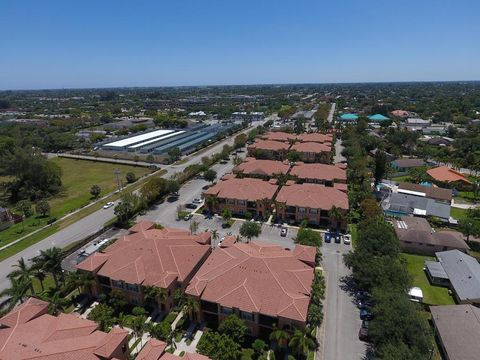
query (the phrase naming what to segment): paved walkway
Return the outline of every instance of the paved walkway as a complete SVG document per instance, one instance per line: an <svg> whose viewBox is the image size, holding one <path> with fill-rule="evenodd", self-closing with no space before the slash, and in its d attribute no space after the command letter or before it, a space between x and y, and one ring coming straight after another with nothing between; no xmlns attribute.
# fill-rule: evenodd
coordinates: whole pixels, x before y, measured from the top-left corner
<svg viewBox="0 0 480 360"><path fill-rule="evenodd" d="M463 209L467 210L468 209L474 209L480 207L480 204L462 203L455 203L455 199L453 199L452 202L451 206L454 208Z"/></svg>
<svg viewBox="0 0 480 360"><path fill-rule="evenodd" d="M176 343L176 349L174 353L174 355L180 355L182 351L190 353L196 353L196 348L200 339L203 334L203 331L199 330L195 333L195 334L193 339L189 346L186 342L187 340L186 338L182 338L180 342ZM191 325L195 326L194 324Z"/></svg>

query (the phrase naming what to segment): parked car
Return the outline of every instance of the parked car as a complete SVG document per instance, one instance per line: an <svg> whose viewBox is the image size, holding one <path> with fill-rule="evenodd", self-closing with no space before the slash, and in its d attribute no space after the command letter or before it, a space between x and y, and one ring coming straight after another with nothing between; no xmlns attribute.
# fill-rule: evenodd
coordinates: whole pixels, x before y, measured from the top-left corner
<svg viewBox="0 0 480 360"><path fill-rule="evenodd" d="M367 341L368 339L368 328L366 328L362 326L359 331L358 338L359 336L359 340L363 341Z"/></svg>
<svg viewBox="0 0 480 360"><path fill-rule="evenodd" d="M364 291L361 291L361 290L357 292L356 297L359 300L363 300L368 299L370 298L370 294L368 292Z"/></svg>
<svg viewBox="0 0 480 360"><path fill-rule="evenodd" d="M189 203L184 206L188 209L196 209L197 207L197 205L193 203Z"/></svg>
<svg viewBox="0 0 480 360"><path fill-rule="evenodd" d="M357 307L362 310L364 309L368 309L371 305L371 302L369 300L365 299L360 299L362 300L357 300Z"/></svg>
<svg viewBox="0 0 480 360"><path fill-rule="evenodd" d="M107 209L113 206L114 206L114 202L107 202L103 207L103 209Z"/></svg>
<svg viewBox="0 0 480 360"><path fill-rule="evenodd" d="M351 235L349 234L345 235L344 234L343 241L344 239L344 244L346 245L350 245L351 243Z"/></svg>
<svg viewBox="0 0 480 360"><path fill-rule="evenodd" d="M331 234L329 233L325 233L324 238L324 242L327 243L331 243Z"/></svg>
<svg viewBox="0 0 480 360"><path fill-rule="evenodd" d="M339 234L336 234L335 237L335 243L340 244L341 242L341 237L343 237Z"/></svg>
<svg viewBox="0 0 480 360"><path fill-rule="evenodd" d="M195 198L193 201L194 204L198 204L202 203L202 200L199 198Z"/></svg>
<svg viewBox="0 0 480 360"><path fill-rule="evenodd" d="M184 220L187 221L191 219L192 218L192 214L190 213L184 216Z"/></svg>
<svg viewBox="0 0 480 360"><path fill-rule="evenodd" d="M221 160L220 163L221 164L227 164L228 162L228 161L224 159L225 160Z"/></svg>
<svg viewBox="0 0 480 360"><path fill-rule="evenodd" d="M360 311L360 319L363 320L372 320L373 318L373 314L367 310L365 309L364 309Z"/></svg>
<svg viewBox="0 0 480 360"><path fill-rule="evenodd" d="M283 227L285 228L282 228L280 234L282 237L286 237L287 236L287 232L288 232L287 228Z"/></svg>

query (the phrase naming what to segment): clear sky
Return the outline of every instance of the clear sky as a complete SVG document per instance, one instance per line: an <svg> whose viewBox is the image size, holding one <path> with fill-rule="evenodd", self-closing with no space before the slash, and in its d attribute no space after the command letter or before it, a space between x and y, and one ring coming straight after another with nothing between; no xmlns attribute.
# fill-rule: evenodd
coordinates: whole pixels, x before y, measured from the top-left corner
<svg viewBox="0 0 480 360"><path fill-rule="evenodd" d="M189 0L0 0L0 89L28 89L51 88L185 85L391 81L456 80L480 80L480 0Z"/></svg>

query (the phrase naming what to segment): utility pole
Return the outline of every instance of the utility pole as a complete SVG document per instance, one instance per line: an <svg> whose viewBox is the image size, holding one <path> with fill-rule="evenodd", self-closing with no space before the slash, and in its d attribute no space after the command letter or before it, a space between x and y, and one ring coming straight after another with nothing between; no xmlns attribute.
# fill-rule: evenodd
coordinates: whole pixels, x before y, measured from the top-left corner
<svg viewBox="0 0 480 360"><path fill-rule="evenodd" d="M116 174L117 183L118 191L122 190L121 189L121 182L119 177L120 173L120 171L117 167L114 171L115 176Z"/></svg>

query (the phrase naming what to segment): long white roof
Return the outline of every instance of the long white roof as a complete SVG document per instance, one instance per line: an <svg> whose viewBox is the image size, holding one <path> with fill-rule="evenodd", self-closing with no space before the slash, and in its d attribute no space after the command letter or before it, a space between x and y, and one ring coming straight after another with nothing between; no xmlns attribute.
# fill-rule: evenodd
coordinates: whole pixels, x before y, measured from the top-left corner
<svg viewBox="0 0 480 360"><path fill-rule="evenodd" d="M174 132L174 130L158 130L154 131L138 135L120 140L111 143L105 144L105 146L120 147L124 147L138 143L144 141L162 136Z"/></svg>
<svg viewBox="0 0 480 360"><path fill-rule="evenodd" d="M152 143L169 138L173 136L175 136L185 132L184 130L175 132L162 136L149 140L143 142L130 146L129 145L129 149L133 149L147 145L151 143Z"/></svg>

